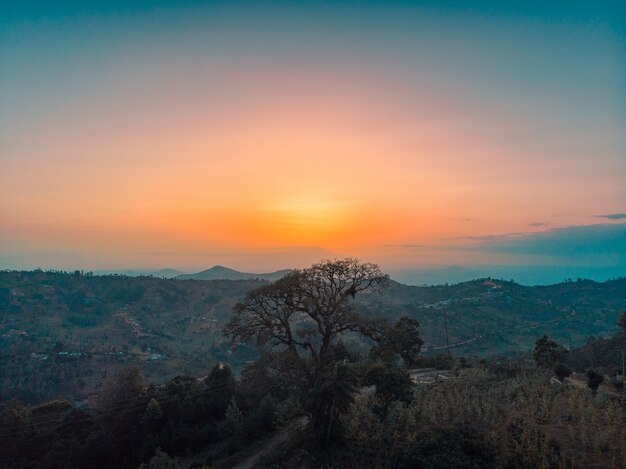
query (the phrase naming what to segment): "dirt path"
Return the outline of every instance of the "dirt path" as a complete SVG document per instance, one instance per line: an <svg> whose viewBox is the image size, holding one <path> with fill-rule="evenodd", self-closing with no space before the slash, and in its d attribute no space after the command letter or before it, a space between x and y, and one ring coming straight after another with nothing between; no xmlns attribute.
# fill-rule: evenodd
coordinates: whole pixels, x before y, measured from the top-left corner
<svg viewBox="0 0 626 469"><path fill-rule="evenodd" d="M264 456L269 454L288 439L290 434L304 427L308 421L308 417L301 417L293 422L289 425L276 433L252 454L242 461L234 466L233 469L249 469L255 465Z"/></svg>

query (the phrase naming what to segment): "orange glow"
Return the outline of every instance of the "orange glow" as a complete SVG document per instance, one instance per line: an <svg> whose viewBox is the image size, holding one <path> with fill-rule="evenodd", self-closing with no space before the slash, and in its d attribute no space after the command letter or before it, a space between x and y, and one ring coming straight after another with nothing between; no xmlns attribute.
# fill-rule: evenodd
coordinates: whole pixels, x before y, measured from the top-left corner
<svg viewBox="0 0 626 469"><path fill-rule="evenodd" d="M455 237L528 230L528 223L570 210L574 198L580 212L593 213L598 205L597 189L591 186L580 187L577 169L560 157L528 159L526 141L512 145L517 128L532 126L532 118L521 115L509 119L505 109L495 117L467 96L455 96L432 85L421 88L394 78L379 76L367 78L358 72L299 73L254 68L206 76L179 92L154 100L149 91L115 89L110 95L95 97L61 110L64 120L41 114L25 133L15 132L7 141L4 149L14 156L3 169L6 182L0 190L1 230L19 246L52 246L61 250L100 251L103 259L111 259L111 253L133 253L141 264L151 252L207 253L247 253L308 246L330 253L363 255L374 260L391 259L395 266L426 258L423 252L389 253L389 245L412 245L446 246ZM607 181L612 177L604 168L587 168L586 177ZM580 216L572 215L561 217L560 224L581 222ZM439 119L432 109L445 108L448 117ZM607 208L616 198L607 184ZM558 177L558 186L548 182Z"/></svg>

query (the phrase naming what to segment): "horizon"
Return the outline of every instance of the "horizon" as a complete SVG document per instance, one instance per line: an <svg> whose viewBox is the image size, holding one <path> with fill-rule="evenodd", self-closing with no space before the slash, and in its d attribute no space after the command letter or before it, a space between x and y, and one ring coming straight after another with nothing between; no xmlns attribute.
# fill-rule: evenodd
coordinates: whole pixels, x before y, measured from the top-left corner
<svg viewBox="0 0 626 469"><path fill-rule="evenodd" d="M355 256L389 271L441 269L451 266L552 269L625 272L626 264L626 6L619 2L530 5L520 2L495 5L489 2L304 2L293 5L276 2L161 2L153 4L9 2L0 13L0 148L3 169L0 175L0 267L86 270L159 269L168 266L193 273L208 265L223 265L245 272L267 272L291 266L298 269L324 258Z"/></svg>
<svg viewBox="0 0 626 469"><path fill-rule="evenodd" d="M494 266L478 265L452 265L427 268L397 269L383 270L394 281L409 286L436 286L451 285L481 280L488 278L497 281L511 282L528 287L553 285L583 280L601 283L626 278L626 270L621 268L591 268L583 266L574 266L498 265ZM145 276L167 279L176 279L180 276L191 276L222 269L238 273L254 275L270 275L295 269L291 267L285 267L271 271L256 271L249 269L235 269L231 267L217 264L207 268L189 270L166 267L155 269L128 268L120 269L70 269L66 270L60 269L35 267L21 268L0 267L0 271L11 272L34 272L38 271L69 274L79 270L84 274L98 276L117 275L130 277ZM207 280L201 278L195 280ZM219 278L208 280L219 280Z"/></svg>

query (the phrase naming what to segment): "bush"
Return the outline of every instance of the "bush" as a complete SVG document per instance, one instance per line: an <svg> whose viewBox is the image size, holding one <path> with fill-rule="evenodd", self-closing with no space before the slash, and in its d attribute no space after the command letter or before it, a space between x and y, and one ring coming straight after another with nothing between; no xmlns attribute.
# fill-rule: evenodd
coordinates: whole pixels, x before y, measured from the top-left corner
<svg viewBox="0 0 626 469"><path fill-rule="evenodd" d="M555 366L554 371L554 372L558 379L562 381L566 378L570 376L572 372L567 366L561 363L560 363Z"/></svg>
<svg viewBox="0 0 626 469"><path fill-rule="evenodd" d="M545 334L537 340L535 346L533 353L533 357L538 367L547 368L553 366L557 363L562 362L568 352L565 348L560 345Z"/></svg>
<svg viewBox="0 0 626 469"><path fill-rule="evenodd" d="M586 374L587 376L587 384L589 388L595 394L598 388L603 381L604 377L599 373L592 369L589 369Z"/></svg>
<svg viewBox="0 0 626 469"><path fill-rule="evenodd" d="M477 431L461 427L450 429L442 429L428 434L407 452L399 467L411 468L416 467L434 469L458 468L481 469L495 468L497 455L495 447L484 439Z"/></svg>
<svg viewBox="0 0 626 469"><path fill-rule="evenodd" d="M148 464L142 464L139 469L179 469L180 467L176 460L171 458L164 452L159 448L157 448L153 456L150 460Z"/></svg>

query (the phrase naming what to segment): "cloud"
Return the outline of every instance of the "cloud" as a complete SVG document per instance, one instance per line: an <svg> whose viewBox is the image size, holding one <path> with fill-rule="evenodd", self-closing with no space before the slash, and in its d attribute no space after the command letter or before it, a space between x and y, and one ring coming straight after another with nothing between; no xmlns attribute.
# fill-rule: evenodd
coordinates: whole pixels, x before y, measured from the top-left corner
<svg viewBox="0 0 626 469"><path fill-rule="evenodd" d="M384 247L389 248L427 248L428 246L423 245L419 244L385 244Z"/></svg>
<svg viewBox="0 0 626 469"><path fill-rule="evenodd" d="M493 235L466 236L455 237L446 239L452 241L456 240L475 241L482 242L512 238L523 236L527 235L527 233L517 232L508 233Z"/></svg>
<svg viewBox="0 0 626 469"><path fill-rule="evenodd" d="M442 239L444 243L436 245L406 244L384 244L385 248L405 249L406 255L435 256L437 260L432 265L442 265L442 259L467 265L491 265L530 266L550 268L576 266L579 272L590 272L594 269L608 269L614 276L623 275L626 270L626 222L550 227L548 223L529 231L476 236L467 236ZM566 277L550 277L552 282ZM424 257L415 262L424 262ZM565 270L561 269L559 275Z"/></svg>
<svg viewBox="0 0 626 469"><path fill-rule="evenodd" d="M562 227L539 232L513 236L507 235L498 235L484 238L481 250L492 252L522 255L558 257L566 261L584 261L588 263L608 262L615 264L626 264L626 222L617 224L600 224Z"/></svg>
<svg viewBox="0 0 626 469"><path fill-rule="evenodd" d="M616 213L614 214L610 214L596 215L593 217L600 218L604 218L612 220L619 220L626 219L626 214L624 213Z"/></svg>
<svg viewBox="0 0 626 469"><path fill-rule="evenodd" d="M544 222L533 222L528 225L535 228L545 227L549 226L549 224Z"/></svg>

